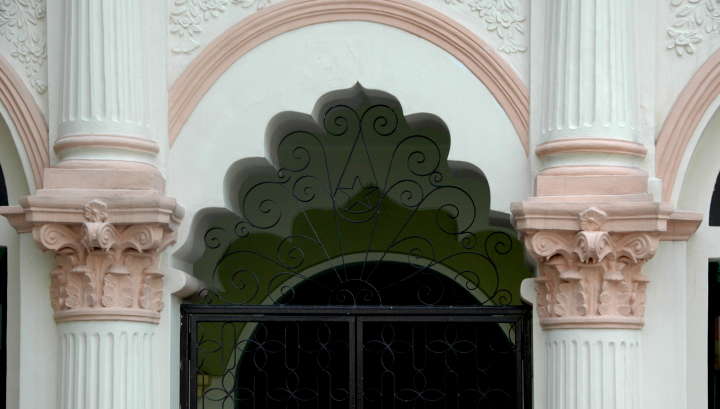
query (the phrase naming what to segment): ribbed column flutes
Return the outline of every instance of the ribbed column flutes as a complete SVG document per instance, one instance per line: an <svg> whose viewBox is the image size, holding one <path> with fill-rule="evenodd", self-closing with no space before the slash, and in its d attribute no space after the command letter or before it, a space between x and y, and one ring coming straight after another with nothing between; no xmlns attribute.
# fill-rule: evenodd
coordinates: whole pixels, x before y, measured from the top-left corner
<svg viewBox="0 0 720 409"><path fill-rule="evenodd" d="M146 54L147 41L143 39L143 10L148 4L143 0L65 0L64 64L61 115L55 149L61 160L86 159L98 160L113 159L150 162L158 150L158 146L149 133Z"/></svg>
<svg viewBox="0 0 720 409"><path fill-rule="evenodd" d="M555 0L547 2L547 46L545 56L544 102L545 106L542 119L542 130L543 142L564 138L611 138L633 141L637 139L636 81L635 76L633 29L631 23L633 2L624 0Z"/></svg>
<svg viewBox="0 0 720 409"><path fill-rule="evenodd" d="M153 337L155 325L146 323L138 323L93 321L91 322L67 322L58 324L60 344L59 349L61 382L59 409L153 409L152 371Z"/></svg>
<svg viewBox="0 0 720 409"><path fill-rule="evenodd" d="M536 191L537 196L576 195L642 195L647 193L647 173L644 168L644 159L648 150L639 141L637 83L635 69L635 39L633 23L634 5L633 0L545 0L544 41L540 51L542 58L542 84L537 88L541 96L537 102L539 107L533 111L541 118L534 131L537 143L535 153L541 159Z"/></svg>
<svg viewBox="0 0 720 409"><path fill-rule="evenodd" d="M546 407L555 409L640 409L639 384L640 380L639 365L641 353L640 334L635 330L606 330L568 329L566 330L553 330L546 333L546 355L547 361L545 378L548 385L546 396Z"/></svg>

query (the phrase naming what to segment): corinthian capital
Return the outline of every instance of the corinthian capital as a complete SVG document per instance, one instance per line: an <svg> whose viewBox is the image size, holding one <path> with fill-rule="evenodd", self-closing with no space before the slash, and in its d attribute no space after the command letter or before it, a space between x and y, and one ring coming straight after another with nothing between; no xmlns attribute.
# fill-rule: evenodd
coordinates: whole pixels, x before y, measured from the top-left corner
<svg viewBox="0 0 720 409"><path fill-rule="evenodd" d="M642 328L644 320L646 289L650 280L642 273L642 266L654 256L660 241L677 239L679 230L694 230L683 215L674 213L668 208L657 203L589 205L585 203L568 204L528 201L513 206L517 229L521 232L528 251L538 263L538 276L535 280L537 293L537 309L541 324L546 328L590 327L613 328Z"/></svg>
<svg viewBox="0 0 720 409"><path fill-rule="evenodd" d="M160 223L124 224L113 223L108 215L106 203L100 200L92 200L83 207L84 221L80 223L44 223L34 225L32 229L33 237L43 249L55 253L56 266L51 273L51 301L57 321L74 320L111 319L157 322L163 306L162 298L163 274L158 271L158 258L160 253L175 240L175 233L169 225Z"/></svg>
<svg viewBox="0 0 720 409"><path fill-rule="evenodd" d="M51 272L51 303L56 321L99 320L121 320L158 322L163 305L163 274L159 268L159 258L162 251L174 242L176 236L175 229L183 215L182 209L175 201L152 189L128 189L121 192L97 189L66 189L42 189L35 195L22 198L19 206L0 208L0 213L6 216L19 232L32 232L33 238L43 250L54 254L55 266Z"/></svg>
<svg viewBox="0 0 720 409"><path fill-rule="evenodd" d="M645 304L645 292L648 280L641 272L642 265L652 257L659 243L660 233L612 233L605 231L581 231L576 232L568 231L540 231L528 232L525 236L526 246L539 263L539 276L536 280L538 296L538 313L543 326L564 327L583 326L642 327ZM627 248L640 242L637 248Z"/></svg>

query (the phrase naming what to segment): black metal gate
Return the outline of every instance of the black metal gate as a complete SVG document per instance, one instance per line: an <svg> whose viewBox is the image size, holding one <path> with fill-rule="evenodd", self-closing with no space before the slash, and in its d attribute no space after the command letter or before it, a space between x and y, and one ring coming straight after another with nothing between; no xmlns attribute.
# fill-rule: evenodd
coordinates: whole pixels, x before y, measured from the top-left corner
<svg viewBox="0 0 720 409"><path fill-rule="evenodd" d="M530 313L526 307L317 307L280 306L260 307L243 306L183 305L182 392L182 407L187 409L284 408L382 409L387 408L527 408L531 407L530 376Z"/></svg>

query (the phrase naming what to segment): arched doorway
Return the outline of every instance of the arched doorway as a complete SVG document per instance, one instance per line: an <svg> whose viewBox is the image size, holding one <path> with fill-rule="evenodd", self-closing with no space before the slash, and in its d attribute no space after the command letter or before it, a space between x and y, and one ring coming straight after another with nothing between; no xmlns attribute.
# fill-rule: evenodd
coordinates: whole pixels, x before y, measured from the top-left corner
<svg viewBox="0 0 720 409"><path fill-rule="evenodd" d="M472 406L526 408L530 406L529 373L529 310L519 298L520 280L529 276L522 249L503 214L490 211L489 186L481 171L468 163L448 162L450 134L440 119L424 113L405 117L397 100L389 94L357 87L330 93L320 99L312 116L283 112L270 122L267 136L269 157L240 160L229 172L226 180L228 209L206 209L196 218L193 229L205 246L194 265L195 275L205 283L205 290L183 307L183 405L187 408L458 408Z"/></svg>

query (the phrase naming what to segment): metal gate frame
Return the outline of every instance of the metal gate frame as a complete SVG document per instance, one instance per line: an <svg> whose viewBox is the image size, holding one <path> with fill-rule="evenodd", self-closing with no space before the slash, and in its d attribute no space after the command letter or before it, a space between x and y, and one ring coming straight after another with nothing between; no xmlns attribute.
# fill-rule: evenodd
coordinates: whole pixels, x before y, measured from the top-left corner
<svg viewBox="0 0 720 409"><path fill-rule="evenodd" d="M530 409L532 405L532 337L532 329L531 308L526 306L508 307L449 307L443 306L421 307L411 307L365 306L359 307L337 306L249 306L235 305L231 306L182 304L181 309L182 318L181 329L181 370L180 401L182 409L193 409L192 402L196 401L197 379L193 375L197 367L196 355L191 347L197 342L195 329L199 322L242 322L293 321L297 322L340 321L349 323L349 341L354 347L357 339L362 339L362 322L399 321L438 322L486 322L515 324L515 336L517 372L517 390L521 391L522 398L518 400L517 409ZM359 384L356 379L357 375L362 373L362 348L351 348L352 352L359 351L356 357L351 351L349 381L350 392L356 396L354 385ZM350 402L350 409L363 409L362 400Z"/></svg>

